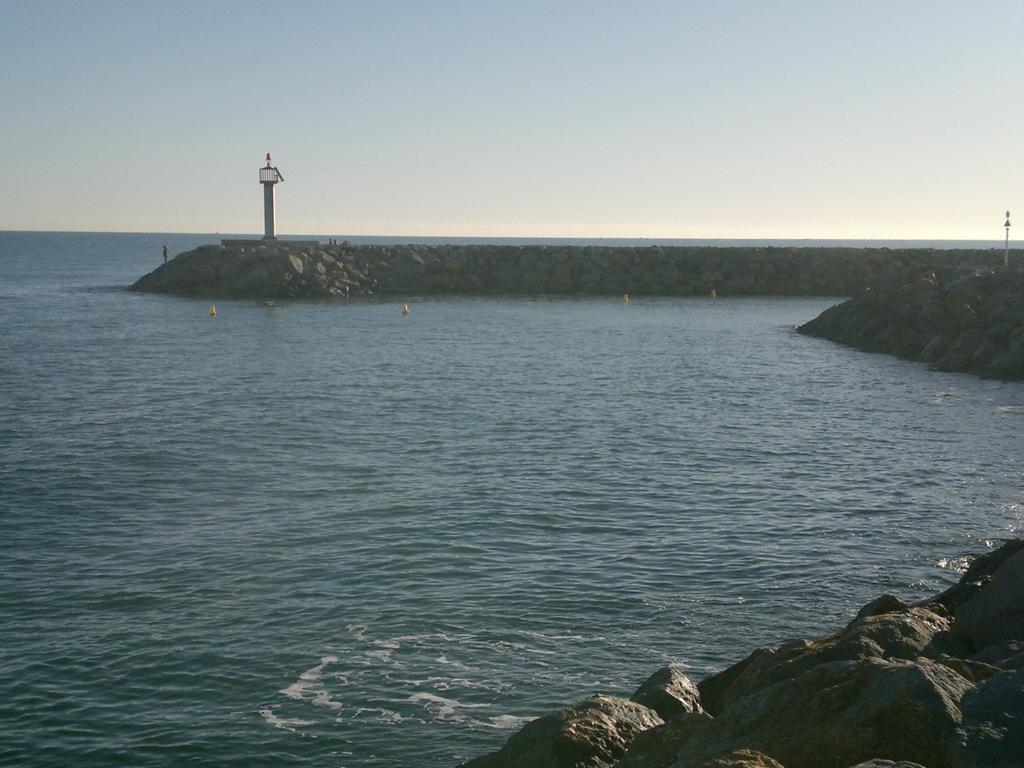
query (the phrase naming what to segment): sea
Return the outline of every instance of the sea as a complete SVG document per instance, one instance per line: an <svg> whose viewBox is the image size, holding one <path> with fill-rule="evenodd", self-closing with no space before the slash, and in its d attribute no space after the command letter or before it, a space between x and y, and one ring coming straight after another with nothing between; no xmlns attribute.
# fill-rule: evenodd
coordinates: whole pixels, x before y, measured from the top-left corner
<svg viewBox="0 0 1024 768"><path fill-rule="evenodd" d="M656 668L673 663L696 681L760 647L836 631L865 603L884 592L915 601L955 583L971 557L1024 532L1024 384L983 380L801 336L793 331L842 297L761 298L571 297L391 297L337 302L257 301L204 300L132 293L125 287L160 264L164 244L174 253L217 240L219 235L0 232L0 766L289 766L440 768L497 748L530 718L598 692L627 696ZM907 246L907 242L845 241L823 244ZM764 245L821 245L823 241L759 241ZM358 243L402 240L331 235Z"/></svg>

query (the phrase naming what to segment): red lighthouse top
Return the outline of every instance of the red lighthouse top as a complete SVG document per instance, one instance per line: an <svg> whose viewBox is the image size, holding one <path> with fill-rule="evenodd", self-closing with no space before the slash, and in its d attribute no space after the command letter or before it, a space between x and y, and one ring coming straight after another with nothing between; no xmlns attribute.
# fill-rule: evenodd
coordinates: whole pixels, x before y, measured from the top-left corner
<svg viewBox="0 0 1024 768"><path fill-rule="evenodd" d="M259 169L260 175L260 183L266 185L271 185L284 180L278 169L271 165L271 155L268 151L266 155L266 166Z"/></svg>

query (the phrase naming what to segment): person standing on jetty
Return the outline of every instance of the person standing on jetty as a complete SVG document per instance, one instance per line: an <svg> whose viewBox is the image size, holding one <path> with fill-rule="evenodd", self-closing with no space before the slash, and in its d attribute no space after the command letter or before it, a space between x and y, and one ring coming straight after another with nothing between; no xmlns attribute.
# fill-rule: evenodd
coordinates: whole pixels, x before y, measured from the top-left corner
<svg viewBox="0 0 1024 768"><path fill-rule="evenodd" d="M163 261L165 264L168 262L169 254L168 248L165 244L163 247Z"/></svg>

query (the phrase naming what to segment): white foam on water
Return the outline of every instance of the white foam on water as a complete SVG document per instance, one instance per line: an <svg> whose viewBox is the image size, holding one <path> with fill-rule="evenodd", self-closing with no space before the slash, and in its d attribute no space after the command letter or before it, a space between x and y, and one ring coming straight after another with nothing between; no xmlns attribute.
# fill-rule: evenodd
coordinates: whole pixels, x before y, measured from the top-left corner
<svg viewBox="0 0 1024 768"><path fill-rule="evenodd" d="M535 718L528 716L500 715L492 717L487 721L477 721L480 725L497 729L508 730L518 727Z"/></svg>
<svg viewBox="0 0 1024 768"><path fill-rule="evenodd" d="M443 653L434 660L441 664L454 667L457 669L464 671L469 671L470 669L468 666L460 662L449 660L446 654Z"/></svg>
<svg viewBox="0 0 1024 768"><path fill-rule="evenodd" d="M401 643L393 639L392 640L372 641L378 649L364 652L366 657L377 659L385 663L395 663L392 657L395 651L401 649Z"/></svg>
<svg viewBox="0 0 1024 768"><path fill-rule="evenodd" d="M939 568L952 571L961 575L965 573L971 562L970 558L962 557L939 558L936 563Z"/></svg>
<svg viewBox="0 0 1024 768"><path fill-rule="evenodd" d="M581 641L585 639L584 636L575 634L556 635L550 635L534 631L527 631L523 634L539 639L557 641L565 641L569 640L574 641Z"/></svg>
<svg viewBox="0 0 1024 768"><path fill-rule="evenodd" d="M1008 413L1024 413L1024 405L1007 405L1005 406L998 406L993 409L997 412Z"/></svg>
<svg viewBox="0 0 1024 768"><path fill-rule="evenodd" d="M279 692L289 698L296 700L302 700L306 699L306 692L308 688L319 686L324 669L330 664L338 661L338 657L334 656L323 656L319 664L305 671L300 675L298 680Z"/></svg>
<svg viewBox="0 0 1024 768"><path fill-rule="evenodd" d="M457 714L457 709L473 709L488 708L490 704L468 704L426 692L421 692L408 696L407 702L421 704L438 719L459 722L465 721L465 717Z"/></svg>
<svg viewBox="0 0 1024 768"><path fill-rule="evenodd" d="M408 635L401 635L391 639L396 642L405 643L424 644L437 641L455 644L461 643L465 640L469 639L469 635L460 636L452 635L442 631L432 633L427 633Z"/></svg>
<svg viewBox="0 0 1024 768"><path fill-rule="evenodd" d="M324 690L319 690L311 701L313 705L335 710L339 710L343 708L343 704L331 698L329 694Z"/></svg>
<svg viewBox="0 0 1024 768"><path fill-rule="evenodd" d="M365 634L368 628L366 625L356 624L349 624L344 628L358 640L365 640Z"/></svg>
<svg viewBox="0 0 1024 768"><path fill-rule="evenodd" d="M498 641L492 645L498 648L509 649L513 651L525 652L554 653L554 651L543 651L524 644L511 641Z"/></svg>
<svg viewBox="0 0 1024 768"><path fill-rule="evenodd" d="M371 708L367 707L361 707L356 709L352 717L354 719L359 717L365 713L376 714L380 715L384 721L394 723L401 723L404 719L400 714L389 709L378 707Z"/></svg>
<svg viewBox="0 0 1024 768"><path fill-rule="evenodd" d="M276 716L270 708L259 709L259 713L263 718L266 723L274 727L294 732L300 727L312 725L312 721L303 720L298 718L283 718Z"/></svg>
<svg viewBox="0 0 1024 768"><path fill-rule="evenodd" d="M508 687L499 680L490 679L479 681L473 681L467 678L431 676L426 678L418 679L402 680L406 684L417 688L425 686L429 686L435 690L444 691L455 689L468 689L483 690L493 692L500 692Z"/></svg>

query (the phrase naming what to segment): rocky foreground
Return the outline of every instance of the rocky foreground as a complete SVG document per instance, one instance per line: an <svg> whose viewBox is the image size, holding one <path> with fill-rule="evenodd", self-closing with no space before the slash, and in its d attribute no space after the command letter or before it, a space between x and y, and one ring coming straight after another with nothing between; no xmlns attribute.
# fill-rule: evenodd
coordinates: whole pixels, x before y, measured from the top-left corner
<svg viewBox="0 0 1024 768"><path fill-rule="evenodd" d="M713 290L720 296L751 295L858 295L868 288L897 284L938 266L975 267L1000 261L1001 253L969 250L737 247L642 247L514 245L327 245L280 241L264 244L207 245L181 254L134 283L133 290L215 298L278 298L335 299L353 296L459 294L524 295L561 294L707 295Z"/></svg>
<svg viewBox="0 0 1024 768"><path fill-rule="evenodd" d="M748 658L696 684L670 667L655 672L629 699L600 694L529 722L498 751L463 763L462 768L931 768L1021 768L1024 764L1024 540L1010 540L997 550L976 558L958 584L941 594L911 606L888 594L868 603L839 633L811 642L803 640L754 651Z"/></svg>
<svg viewBox="0 0 1024 768"><path fill-rule="evenodd" d="M938 370L969 372L992 378L1024 379L1024 270L1000 267L971 269L946 267L927 270L909 281L878 285L854 298L832 308L798 329L802 333L822 337L868 351L889 353L907 359L927 362Z"/></svg>

